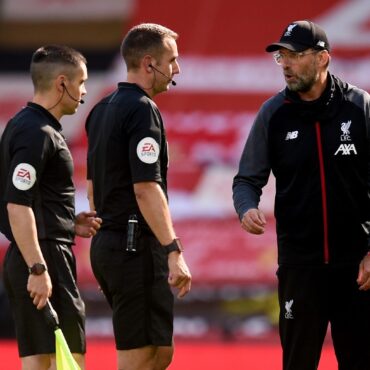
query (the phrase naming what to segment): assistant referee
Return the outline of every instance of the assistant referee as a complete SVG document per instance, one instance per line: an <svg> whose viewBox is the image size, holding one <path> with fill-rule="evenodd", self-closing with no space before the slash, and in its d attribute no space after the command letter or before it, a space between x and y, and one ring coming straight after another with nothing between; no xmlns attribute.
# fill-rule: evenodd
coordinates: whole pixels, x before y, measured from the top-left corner
<svg viewBox="0 0 370 370"><path fill-rule="evenodd" d="M55 355L55 342L53 330L47 326L45 318L40 310L45 306L47 299L50 299L59 316L60 324L69 346L81 368L84 369L85 338L84 327L85 311L83 302L76 284L76 271L75 258L72 249L75 235L87 237L92 236L99 227L101 220L95 217L95 212L83 212L75 216L74 199L75 191L72 179L73 171L73 163L70 151L62 134L62 127L59 121L62 116L75 113L83 96L86 92L84 83L87 78L86 60L79 52L66 46L50 45L38 49L33 55L31 65L31 75L35 91L33 99L8 122L0 142L0 231L11 241L4 262L4 281L14 315L19 352L22 363L22 369L33 370L48 370Z"/></svg>

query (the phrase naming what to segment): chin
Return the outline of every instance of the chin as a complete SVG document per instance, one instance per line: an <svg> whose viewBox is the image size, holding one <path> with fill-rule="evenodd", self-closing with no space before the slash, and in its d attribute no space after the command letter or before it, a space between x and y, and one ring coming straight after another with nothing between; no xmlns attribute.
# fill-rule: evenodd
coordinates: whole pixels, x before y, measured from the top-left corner
<svg viewBox="0 0 370 370"><path fill-rule="evenodd" d="M67 110L62 113L65 115L72 115L76 113L78 109L78 106L74 107L76 108L72 108Z"/></svg>

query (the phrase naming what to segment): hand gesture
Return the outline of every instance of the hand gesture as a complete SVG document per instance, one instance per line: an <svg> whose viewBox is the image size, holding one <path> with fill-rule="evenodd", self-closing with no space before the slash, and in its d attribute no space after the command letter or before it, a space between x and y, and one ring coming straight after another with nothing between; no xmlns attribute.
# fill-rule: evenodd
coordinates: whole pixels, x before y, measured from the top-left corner
<svg viewBox="0 0 370 370"><path fill-rule="evenodd" d="M183 297L191 290L191 275L187 265L184 259L183 254L176 251L172 251L174 252L169 253L168 257L169 273L168 282L171 286L175 287L180 290L177 296L179 298Z"/></svg>
<svg viewBox="0 0 370 370"><path fill-rule="evenodd" d="M101 227L102 219L98 217L94 217L96 216L96 212L94 211L90 211L88 212L82 212L77 215L75 219L75 231L76 235L83 237L88 238L95 235L100 228Z"/></svg>
<svg viewBox="0 0 370 370"><path fill-rule="evenodd" d="M33 303L39 310L43 308L46 304L48 299L52 293L52 285L50 277L47 271L46 271L40 275L36 275L30 274L28 279L27 288L28 292L30 293L30 297L33 299Z"/></svg>
<svg viewBox="0 0 370 370"><path fill-rule="evenodd" d="M263 212L257 209L249 209L243 216L241 223L242 228L248 232L250 233L260 235L258 234L263 234L265 231L266 220L264 215Z"/></svg>
<svg viewBox="0 0 370 370"><path fill-rule="evenodd" d="M359 289L362 290L368 290L370 287L370 254L367 254L362 260L359 267L359 271L358 275L357 282L360 286Z"/></svg>

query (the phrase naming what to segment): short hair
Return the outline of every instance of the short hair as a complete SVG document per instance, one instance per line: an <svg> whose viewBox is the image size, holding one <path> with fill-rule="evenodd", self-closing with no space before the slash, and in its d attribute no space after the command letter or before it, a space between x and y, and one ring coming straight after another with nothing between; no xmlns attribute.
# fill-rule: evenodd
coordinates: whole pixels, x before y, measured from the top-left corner
<svg viewBox="0 0 370 370"><path fill-rule="evenodd" d="M123 40L121 46L121 54L127 66L127 70L138 69L142 58L147 54L160 58L161 55L164 49L164 39L171 38L177 40L179 34L159 24L147 23L143 23L131 28Z"/></svg>
<svg viewBox="0 0 370 370"><path fill-rule="evenodd" d="M42 46L33 53L30 68L31 76L35 91L47 91L50 87L53 80L60 74L66 74L68 77L73 78L77 68L81 65L81 63L87 64L86 58L78 51L70 47L63 45L49 45L47 46Z"/></svg>

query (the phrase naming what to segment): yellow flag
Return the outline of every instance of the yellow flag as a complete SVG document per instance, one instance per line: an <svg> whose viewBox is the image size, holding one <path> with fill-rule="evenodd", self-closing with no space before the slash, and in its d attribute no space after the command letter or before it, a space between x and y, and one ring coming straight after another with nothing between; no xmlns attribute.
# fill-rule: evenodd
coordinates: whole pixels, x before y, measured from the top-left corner
<svg viewBox="0 0 370 370"><path fill-rule="evenodd" d="M55 329L56 347L56 364L57 370L81 370L79 366L73 357L70 351L61 329Z"/></svg>

